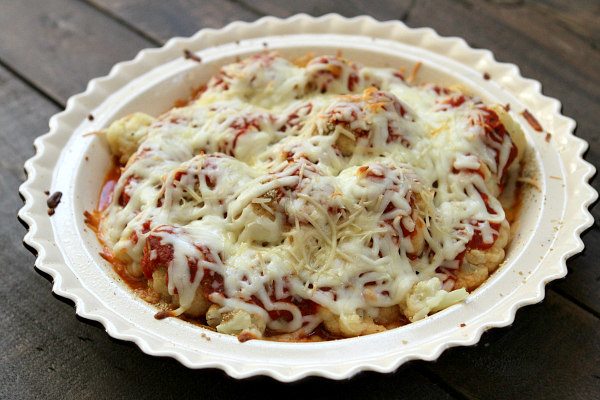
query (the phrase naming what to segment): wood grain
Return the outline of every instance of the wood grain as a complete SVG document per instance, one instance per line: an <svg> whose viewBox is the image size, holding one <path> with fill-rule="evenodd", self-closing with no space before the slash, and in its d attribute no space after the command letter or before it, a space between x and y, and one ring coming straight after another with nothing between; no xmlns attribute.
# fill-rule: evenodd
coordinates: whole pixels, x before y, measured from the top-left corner
<svg viewBox="0 0 600 400"><path fill-rule="evenodd" d="M334 12L350 17L369 13L376 18L383 19L404 19L413 1L409 0L396 1L390 0L378 2L375 8L369 2L353 0L340 2L328 2L313 0L299 2L287 0L283 1L275 0L243 1L234 2L213 0L209 1L177 0L166 2L158 0L147 1L141 0L86 0L102 9L126 21L158 41L163 42L174 36L185 36L193 34L198 30L207 27L219 27L236 20L251 21L265 15L272 15L280 17L286 17L300 12L304 12L316 16Z"/></svg>
<svg viewBox="0 0 600 400"><path fill-rule="evenodd" d="M279 17L287 17L299 13L306 13L312 15L317 16L329 13L337 13L347 17L350 17L367 14L381 20L404 20L407 12L415 1L408 0L388 0L373 2L354 0L341 1L335 2L331 1L307 0L302 1L288 0L243 0L239 2L264 15L273 15Z"/></svg>
<svg viewBox="0 0 600 400"><path fill-rule="evenodd" d="M413 362L388 375L364 373L344 382L333 382L313 377L287 386L262 377L237 382L218 370L190 371L173 360L147 356L132 344L111 339L98 325L76 319L70 303L54 299L47 282L32 270L34 259L20 244L24 231L16 222L16 212L21 205L16 189L23 179L22 163L33 154L32 140L47 130L47 120L70 95L83 90L89 79L105 74L115 62L132 58L139 49L162 43L173 35L188 35L204 27L218 27L235 20L252 20L268 13L284 17L301 11L317 15L335 11L347 16L370 14L379 19L403 19L411 26L431 26L444 35L462 36L473 46L490 48L500 60L519 64L525 76L542 81L545 93L563 101L565 114L578 120L577 133L591 143L587 158L596 163L600 160L599 147L600 61L600 2L583 0L497 1L350 1L340 2L256 0L230 1L89 0L82 2L71 0L5 0L0 7L0 63L15 71L15 75L0 66L0 191L0 252L3 262L3 277L0 282L0 399L38 398L59 399L181 398L200 397L208 399L248 397L256 393L270 397L303 398L316 393L334 398L512 398L525 399L600 398L600 273L596 262L600 257L600 228L596 226L583 236L587 249L568 263L571 272L565 280L551 284L545 303L520 310L512 327L492 330L475 347L450 349L435 363ZM600 208L594 207L593 214L599 217Z"/></svg>
<svg viewBox="0 0 600 400"><path fill-rule="evenodd" d="M568 1L556 0L545 0L536 2L530 2L530 6L538 10L543 17L549 17L553 19L553 24L559 25L584 39L596 50L600 49L600 23L598 19L600 12L600 2L588 0L572 0Z"/></svg>
<svg viewBox="0 0 600 400"><path fill-rule="evenodd" d="M162 43L174 36L190 36L203 28L219 28L235 20L250 21L256 20L260 16L247 8L226 0L211 0L205 1L183 0L172 0L168 1L158 0L147 1L143 0L87 0L100 9L125 21L146 34L157 42Z"/></svg>
<svg viewBox="0 0 600 400"><path fill-rule="evenodd" d="M18 194L18 187L25 177L22 166L25 160L34 154L32 144L35 137L47 131L47 120L54 113L58 111L58 107L27 87L4 69L0 68L0 118L1 123L0 146L0 163L1 167L0 182L0 251L2 257L2 279L0 279L0 303L2 307L0 314L0 398L12 398L20 392L25 398L30 386L21 387L27 377L36 377L38 367L45 370L47 360L41 359L35 349L38 343L51 339L52 332L40 331L40 327L52 326L57 320L70 318L59 316L62 311L72 314L72 310L61 310L61 303L54 300L51 296L47 282L33 271L33 265L35 257L24 248L21 243L25 230L17 223L16 214L22 203ZM36 380L32 379L31 384L35 385Z"/></svg>
<svg viewBox="0 0 600 400"><path fill-rule="evenodd" d="M64 102L69 96L84 90L89 80L95 77L106 75L115 63L133 58L140 49L153 46L153 44L87 5L81 2L66 0L8 0L2 2L0 16L0 59L29 80L50 96L60 102Z"/></svg>
<svg viewBox="0 0 600 400"><path fill-rule="evenodd" d="M507 328L493 330L485 334L477 346L466 348L455 348L444 353L437 362L429 364L432 370L468 398L489 399L597 399L600 388L600 321L555 293L549 292L543 304L527 307L519 310L514 324Z"/></svg>

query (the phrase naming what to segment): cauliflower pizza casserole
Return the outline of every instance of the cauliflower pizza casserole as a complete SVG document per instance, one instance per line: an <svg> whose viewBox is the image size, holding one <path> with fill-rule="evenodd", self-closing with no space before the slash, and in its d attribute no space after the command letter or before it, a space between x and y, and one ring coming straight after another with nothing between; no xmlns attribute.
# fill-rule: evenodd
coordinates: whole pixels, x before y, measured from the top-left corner
<svg viewBox="0 0 600 400"><path fill-rule="evenodd" d="M96 211L86 213L87 223L94 228L104 247L103 256L142 298L158 306L157 319L176 315L223 333L235 335L242 341L261 338L285 341L326 340L380 332L414 322L463 300L504 261L516 199L515 183L527 147L523 132L505 107L488 104L458 88L413 82L417 67L409 75L397 69L360 66L339 56L306 57L292 62L273 53L262 53L222 67L190 100L157 117L136 113L116 121L103 131L117 164L108 175Z"/></svg>

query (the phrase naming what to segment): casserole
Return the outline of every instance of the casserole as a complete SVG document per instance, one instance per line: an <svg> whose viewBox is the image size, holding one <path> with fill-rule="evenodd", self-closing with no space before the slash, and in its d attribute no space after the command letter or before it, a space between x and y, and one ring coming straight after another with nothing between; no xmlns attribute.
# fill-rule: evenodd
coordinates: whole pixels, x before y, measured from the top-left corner
<svg viewBox="0 0 600 400"><path fill-rule="evenodd" d="M560 115L560 102L540 95L540 84L521 78L516 67L496 62L488 51L471 49L460 39L439 37L429 29L410 29L398 22L379 23L367 17L348 19L333 15L316 18L301 15L285 20L265 18L251 24L235 23L219 31L205 30L188 39L173 39L161 49L142 51L134 61L117 65L108 77L92 81L86 92L70 99L66 111L51 119L51 133L36 140L37 155L25 164L29 179L20 188L26 203L19 215L31 227L25 241L38 251L37 267L54 277L54 292L75 301L78 315L100 321L113 337L134 341L149 354L173 356L189 367L219 367L237 378L263 373L287 382L311 374L341 379L363 370L390 371L410 358L435 359L447 346L474 344L486 328L510 324L518 306L542 300L544 283L566 274L565 259L583 248L578 234L593 222L586 208L597 196L586 182L595 170L580 158L587 144L571 135L575 122ZM528 110L551 136L537 132L521 118L538 174L535 181L538 186L525 201L516 234L508 250L505 265L464 302L408 326L368 336L321 343L276 343L260 341L239 342L234 338L212 332L199 335L196 327L179 320L154 320L155 310L134 296L98 255L100 249L93 234L84 224L82 211L93 208L110 158L107 145L94 135L83 136L88 132L104 128L115 119L139 110L155 116L169 108L177 98L187 98L194 83L206 81L222 65L263 49L264 45L289 56L302 55L309 49L320 54L334 53L340 48L348 58L374 66L409 66L422 61L421 78L444 85L460 83L488 101L509 105L518 113ZM64 193L53 217L49 219L43 191ZM193 52L203 60L199 63L181 57L186 49ZM85 118L90 112L95 116L92 122Z"/></svg>
<svg viewBox="0 0 600 400"><path fill-rule="evenodd" d="M156 317L186 316L222 333L236 334L241 341L256 339L312 341L380 332L413 322L464 299L498 268L510 238L509 217L517 215L522 189L520 171L532 173L524 133L503 105L490 106L458 89L416 82L421 63L415 65L406 79L400 70L362 66L339 55L310 56L291 61L267 50L222 67L191 100L155 117L138 112L117 120L99 133L108 143L116 162L102 189L97 211L85 211L86 222L104 246L102 255L141 297L161 308Z"/></svg>

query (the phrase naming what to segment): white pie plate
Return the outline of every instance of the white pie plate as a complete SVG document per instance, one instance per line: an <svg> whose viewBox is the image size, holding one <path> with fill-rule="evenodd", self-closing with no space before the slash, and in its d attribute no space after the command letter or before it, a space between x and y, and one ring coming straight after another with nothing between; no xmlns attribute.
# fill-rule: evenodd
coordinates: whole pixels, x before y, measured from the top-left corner
<svg viewBox="0 0 600 400"><path fill-rule="evenodd" d="M379 22L369 17L345 18L334 14L316 18L301 14L287 19L267 17L252 23L235 22L220 30L204 29L190 38L174 38L161 48L142 50L134 60L117 64L108 76L92 80L85 92L70 98L65 110L50 119L50 132L35 140L36 155L24 164L28 177L19 190L26 201L18 216L30 227L24 241L37 251L36 268L54 277L53 290L57 295L74 300L78 316L101 322L111 337L134 342L146 353L158 356L171 356L190 368L221 368L235 379L264 374L282 381L293 381L312 374L340 380L363 370L391 372L410 359L435 360L447 347L475 344L486 329L510 325L518 307L542 301L545 283L566 275L566 259L584 249L579 234L594 222L587 208L598 195L587 183L595 168L581 158L588 144L572 135L576 122L560 114L561 104L556 100L542 95L539 82L523 78L516 66L497 62L490 51L472 49L461 38L442 38L429 28L412 29L399 22ZM136 297L98 254L100 246L94 235L84 224L83 212L94 208L110 158L106 143L100 137L85 134L105 127L113 120L134 111L142 111L156 115L170 108L177 98L187 98L192 87L204 82L222 65L242 56L264 50L265 45L286 55L302 55L310 51L316 54L343 52L345 57L372 66L410 67L418 61L423 63L418 79L446 84L459 82L490 102L510 103L514 116L522 123L539 172L540 191L533 190L525 204L516 236L510 246L505 264L464 302L411 325L374 335L320 343L282 343L256 340L240 343L237 338L206 330L177 319L155 320L155 308ZM547 143L545 133L535 132L518 113L527 108L553 136ZM63 192L63 198L53 217L47 215L45 190ZM185 48L196 52L204 61L199 63L181 58ZM482 78L485 71L492 77L489 81ZM85 118L91 113L96 118L92 121Z"/></svg>

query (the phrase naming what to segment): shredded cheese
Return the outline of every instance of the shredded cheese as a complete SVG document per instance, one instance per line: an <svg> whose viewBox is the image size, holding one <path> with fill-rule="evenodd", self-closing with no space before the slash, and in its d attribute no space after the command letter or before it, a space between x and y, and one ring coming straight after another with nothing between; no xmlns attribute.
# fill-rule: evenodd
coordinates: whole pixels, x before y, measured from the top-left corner
<svg viewBox="0 0 600 400"><path fill-rule="evenodd" d="M116 258L128 265L128 274L149 279L167 279L168 299L178 315L199 304L209 323L215 323L218 331L260 338L267 327L272 333L308 333L322 322L337 335L350 336L384 330L383 310L396 309L412 321L465 299L466 290L452 286L467 251L493 248L507 219L497 197L503 189L504 176L522 155L522 132L513 126L509 132L499 118L511 120L507 113L485 106L479 99L430 84L414 86L410 84L422 65L416 64L407 83L394 69L361 67L340 57L321 56L298 66L272 53L257 55L222 68L195 102L154 118L140 114L116 122L105 131L112 150L125 164L110 205L103 211L99 234ZM152 274L162 268L167 274Z"/></svg>

